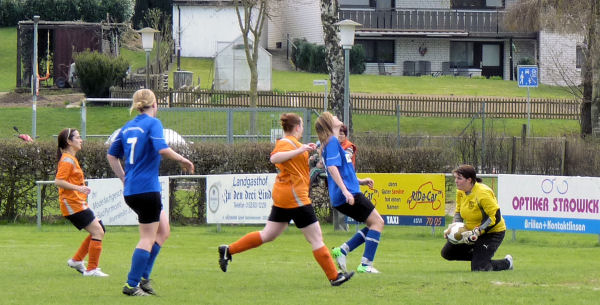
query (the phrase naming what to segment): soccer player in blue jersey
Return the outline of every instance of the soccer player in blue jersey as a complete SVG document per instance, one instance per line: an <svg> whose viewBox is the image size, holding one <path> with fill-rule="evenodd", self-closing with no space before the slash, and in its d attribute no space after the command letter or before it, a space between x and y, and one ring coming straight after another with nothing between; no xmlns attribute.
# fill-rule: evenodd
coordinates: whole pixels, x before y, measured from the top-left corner
<svg viewBox="0 0 600 305"><path fill-rule="evenodd" d="M323 112L316 121L315 126L319 139L322 144L322 158L328 173L328 186L331 203L335 209L359 222L365 222L366 226L346 242L339 247L334 248L332 254L343 272L347 272L346 265L346 255L365 242L365 247L361 263L357 268L357 273L380 273L372 265L384 225L383 219L369 199L366 198L360 190L359 185L366 185L372 189L374 182L371 178L358 179L351 158L345 152L338 139L340 128L343 124L337 117L328 112Z"/></svg>
<svg viewBox="0 0 600 305"><path fill-rule="evenodd" d="M150 283L150 275L156 258L163 244L170 234L169 218L162 208L161 197L161 188L158 177L161 157L165 157L179 162L184 171L193 173L194 169L193 163L170 148L164 139L162 123L156 117L158 107L154 93L148 89L141 89L134 93L132 106L129 113L135 109L141 112L138 116L124 125L115 140L110 146L107 156L110 165L116 176L124 182L124 198L127 205L138 215L140 239L133 253L131 267L126 284L123 288L123 293L132 296L146 296L155 293ZM120 159L124 161L125 169L121 166Z"/></svg>

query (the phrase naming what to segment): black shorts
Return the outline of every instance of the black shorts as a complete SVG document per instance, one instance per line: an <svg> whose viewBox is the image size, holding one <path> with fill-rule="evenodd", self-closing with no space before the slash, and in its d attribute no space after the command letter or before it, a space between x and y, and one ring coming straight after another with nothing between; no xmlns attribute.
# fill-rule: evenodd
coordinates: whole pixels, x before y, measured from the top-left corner
<svg viewBox="0 0 600 305"><path fill-rule="evenodd" d="M135 195L124 196L125 201L128 206L138 215L138 222L144 224L156 222L160 221L160 214L162 209L161 196L160 192L148 192L150 193L133 194Z"/></svg>
<svg viewBox="0 0 600 305"><path fill-rule="evenodd" d="M341 205L334 207L335 209L359 222L365 222L368 217L375 208L371 201L365 197L363 193L359 193L354 195L354 205L351 205L346 202Z"/></svg>
<svg viewBox="0 0 600 305"><path fill-rule="evenodd" d="M93 222L96 218L92 210L88 208L89 209L86 209L71 215L64 217L67 219L79 230L83 229Z"/></svg>
<svg viewBox="0 0 600 305"><path fill-rule="evenodd" d="M269 216L268 220L274 222L281 222L288 223L293 220L297 228L303 228L314 223L318 221L315 213L312 204L308 204L300 207L288 209L272 206L271 212Z"/></svg>

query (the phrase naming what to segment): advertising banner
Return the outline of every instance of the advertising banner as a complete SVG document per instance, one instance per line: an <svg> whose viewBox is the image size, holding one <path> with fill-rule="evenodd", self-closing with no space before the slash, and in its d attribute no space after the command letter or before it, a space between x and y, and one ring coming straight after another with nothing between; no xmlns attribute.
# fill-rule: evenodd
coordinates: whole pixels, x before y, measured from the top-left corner
<svg viewBox="0 0 600 305"><path fill-rule="evenodd" d="M233 175L214 175L208 176L206 180L207 216L207 223L212 224L263 224L267 221L272 205L272 191L275 180L276 174L235 174Z"/></svg>
<svg viewBox="0 0 600 305"><path fill-rule="evenodd" d="M119 178L113 178L109 179L90 179L86 180L92 192L88 196L88 203L90 207L94 212L97 217L101 219L104 225L138 225L138 220L137 216L126 204L123 197L123 184ZM169 181L168 177L159 177L159 181L161 185L161 200L163 205L163 209L168 213L169 209Z"/></svg>
<svg viewBox="0 0 600 305"><path fill-rule="evenodd" d="M599 210L600 192L600 178L587 177L543 176L533 175L499 175L498 186L498 198L502 214L505 219L508 229L579 233L600 233L600 214Z"/></svg>
<svg viewBox="0 0 600 305"><path fill-rule="evenodd" d="M372 173L360 173L356 175L362 179L370 176L374 181L374 188L372 190L365 186L360 186L363 193L375 206L377 210L382 216L386 224L391 225L439 226L445 226L445 201L446 197L445 188L445 174L414 174L406 173L394 174Z"/></svg>

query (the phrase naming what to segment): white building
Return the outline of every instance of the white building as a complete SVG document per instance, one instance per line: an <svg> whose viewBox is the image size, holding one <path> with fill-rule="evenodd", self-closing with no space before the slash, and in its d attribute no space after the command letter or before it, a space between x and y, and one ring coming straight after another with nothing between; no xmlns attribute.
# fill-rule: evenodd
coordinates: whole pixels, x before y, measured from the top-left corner
<svg viewBox="0 0 600 305"><path fill-rule="evenodd" d="M362 45L366 52L366 74L404 75L452 75L498 77L508 80L514 79L514 68L520 63L527 61L538 65L540 69L540 83L565 86L565 77L575 84L581 83L580 70L582 37L578 35L560 35L546 31L511 32L502 24L506 8L520 0L340 0L339 20L351 19L363 25L357 29L355 43ZM230 1L215 1L173 0L173 18L175 42L181 41L181 56L214 57L220 41L232 41L241 34L234 9ZM310 42L323 45L323 33L320 15L320 0L278 0L264 31L259 45L267 49L288 49L288 39L304 38Z"/></svg>

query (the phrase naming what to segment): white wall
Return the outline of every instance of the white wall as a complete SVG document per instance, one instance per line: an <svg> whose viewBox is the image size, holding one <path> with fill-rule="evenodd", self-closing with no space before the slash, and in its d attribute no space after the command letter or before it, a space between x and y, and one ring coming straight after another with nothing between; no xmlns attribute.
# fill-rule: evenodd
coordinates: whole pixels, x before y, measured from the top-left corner
<svg viewBox="0 0 600 305"><path fill-rule="evenodd" d="M576 50L577 44L583 41L583 36L572 34L561 34L545 31L541 31L539 35L540 46L539 57L540 82L544 84L565 86L571 83L577 85L581 84L581 73L580 69L576 69Z"/></svg>
<svg viewBox="0 0 600 305"><path fill-rule="evenodd" d="M290 39L305 38L309 42L321 45L325 44L324 43L320 9L320 1L308 0L286 0L282 5L282 18L284 22L282 26L281 33L284 36L280 38L285 45L286 34L290 34Z"/></svg>
<svg viewBox="0 0 600 305"><path fill-rule="evenodd" d="M181 6L181 57L215 57L217 50L217 42L231 42L241 35L236 13L234 7L212 6ZM175 4L173 7L173 35L176 45L179 37L179 13L178 8ZM260 41L261 45L266 42Z"/></svg>

